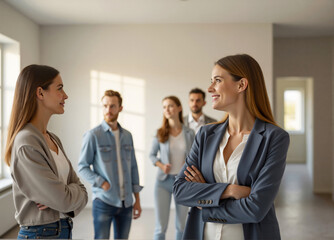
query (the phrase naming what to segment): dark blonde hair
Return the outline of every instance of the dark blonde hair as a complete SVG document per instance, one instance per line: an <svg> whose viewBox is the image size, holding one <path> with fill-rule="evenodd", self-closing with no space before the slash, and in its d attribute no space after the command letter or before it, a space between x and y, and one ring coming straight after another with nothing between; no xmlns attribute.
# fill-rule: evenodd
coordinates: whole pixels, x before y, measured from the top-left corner
<svg viewBox="0 0 334 240"><path fill-rule="evenodd" d="M159 142L163 143L167 141L169 138L170 127L169 124L168 120L164 115L163 117L162 126L157 131L157 135ZM173 101L178 107L180 106L182 107L180 100L175 96L167 96L161 101L163 101L168 99ZM182 109L179 113L179 119L182 124L183 122L183 116Z"/></svg>
<svg viewBox="0 0 334 240"><path fill-rule="evenodd" d="M102 96L101 101L105 96L112 97L114 96L118 98L119 102L119 106L122 106L122 98L119 92L111 90L106 90L104 93L103 98Z"/></svg>
<svg viewBox="0 0 334 240"><path fill-rule="evenodd" d="M254 117L266 122L271 123L277 125L274 119L270 105L269 99L267 93L263 74L260 66L256 60L250 56L246 54L239 54L235 55L227 56L219 60L214 64L223 68L230 73L235 81L239 81L240 79L245 78L248 80L248 84L247 88L245 92L245 99L247 108ZM223 122L228 118L228 114L222 121Z"/></svg>
<svg viewBox="0 0 334 240"><path fill-rule="evenodd" d="M19 75L16 84L12 108L11 114L9 122L8 132L5 150L5 161L8 166L10 165L11 153L14 140L18 132L33 118L36 113L37 109L37 102L36 91L38 87L40 87L45 90L51 85L54 79L59 73L59 71L51 67L43 65L37 65L33 64L35 65L30 65L24 68Z"/></svg>

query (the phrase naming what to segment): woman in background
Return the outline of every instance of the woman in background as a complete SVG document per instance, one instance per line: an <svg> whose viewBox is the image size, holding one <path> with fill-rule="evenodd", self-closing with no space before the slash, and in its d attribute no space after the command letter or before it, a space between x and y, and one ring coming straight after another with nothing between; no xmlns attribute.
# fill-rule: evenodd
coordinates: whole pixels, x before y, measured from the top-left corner
<svg viewBox="0 0 334 240"><path fill-rule="evenodd" d="M183 168L179 174L174 184L174 192L177 203L192 207L189 214L185 231L184 239L222 239L226 240L251 239L257 240L264 239L280 239L279 227L275 212L274 203L285 168L287 152L289 144L289 134L275 124L268 98L262 71L258 63L249 55L243 54L224 57L215 64L212 72L211 83L208 90L212 96L212 105L214 109L228 113L226 119L217 124L203 126L197 134L194 143Z"/></svg>
<svg viewBox="0 0 334 240"><path fill-rule="evenodd" d="M62 79L57 70L49 66L37 65L31 65L24 68L19 75L16 85L14 98L10 120L5 155L5 161L10 167L13 183L13 193L15 209L15 217L21 228L18 235L18 239L31 238L37 238L70 239L73 225L71 218L77 215L85 206L88 200L86 189L77 176L65 154L64 149L58 137L46 129L50 118L54 114L63 114L65 101L68 97L64 91Z"/></svg>
<svg viewBox="0 0 334 240"><path fill-rule="evenodd" d="M156 223L154 235L155 240L164 240L166 232L169 218L173 184L176 176L184 164L186 156L188 154L194 139L194 131L184 126L183 123L182 108L180 100L174 96L169 96L164 98L162 102L163 108L163 122L161 127L157 130L157 134L154 138L150 154L150 158L155 166L159 167L155 187L155 195ZM176 217L175 221L176 227L176 240L180 240L183 234L188 208L188 207L177 204L175 204L176 212Z"/></svg>

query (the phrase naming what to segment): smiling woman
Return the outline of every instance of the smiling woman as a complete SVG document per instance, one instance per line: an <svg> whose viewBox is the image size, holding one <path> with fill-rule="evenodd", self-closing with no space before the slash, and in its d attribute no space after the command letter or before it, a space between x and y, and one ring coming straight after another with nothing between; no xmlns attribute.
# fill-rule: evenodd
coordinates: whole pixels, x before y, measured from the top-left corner
<svg viewBox="0 0 334 240"><path fill-rule="evenodd" d="M87 202L87 192L74 171L70 162L66 156L61 142L57 136L46 129L50 118L54 114L64 114L64 101L68 98L63 89L63 83L58 71L52 67L40 65L31 65L24 68L19 75L16 85L5 153L5 161L10 167L13 184L13 193L15 208L15 217L21 228L17 238L71 238L72 226L71 217L75 216L83 209ZM50 231L42 231L46 228Z"/></svg>
<svg viewBox="0 0 334 240"><path fill-rule="evenodd" d="M182 108L180 100L175 96L169 96L164 98L162 102L163 110L163 119L162 126L157 131L156 137L154 137L150 154L150 158L154 166L158 167L158 171L157 176L154 193L156 207L155 210L156 220L154 236L154 240L165 239L168 223L172 193L172 188L176 175L183 166L185 157L189 152L192 143L194 139L194 134L193 130L183 125ZM179 204L175 204L176 212L176 232L175 239L178 240L182 239L188 208Z"/></svg>
<svg viewBox="0 0 334 240"><path fill-rule="evenodd" d="M266 90L262 71L258 63L249 55L243 54L224 57L217 61L212 71L212 80L208 90L213 97L212 107L217 110L228 112L228 117L219 123L203 126L197 134L185 164L175 180L173 191L177 203L191 207L183 239L253 239L280 239L280 231L275 212L274 202L284 171L287 152L289 144L289 134L277 126L273 118Z"/></svg>

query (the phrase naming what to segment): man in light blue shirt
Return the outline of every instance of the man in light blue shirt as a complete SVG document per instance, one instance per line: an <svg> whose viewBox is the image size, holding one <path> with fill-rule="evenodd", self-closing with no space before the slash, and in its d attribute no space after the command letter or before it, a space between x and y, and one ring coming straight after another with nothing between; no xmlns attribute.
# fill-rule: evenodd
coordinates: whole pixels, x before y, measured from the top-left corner
<svg viewBox="0 0 334 240"><path fill-rule="evenodd" d="M142 188L139 184L139 178L137 164L133 144L132 136L130 132L121 127L117 121L118 115L123 109L121 96L118 92L111 90L107 90L102 98L104 120L100 125L85 133L83 140L78 169L81 176L92 184L93 200L93 211L95 239L109 239L111 222L115 222L113 226L115 239L126 239L128 238L131 225L132 215L135 220L141 216L141 208L139 194ZM135 198L135 203L133 204L132 192Z"/></svg>

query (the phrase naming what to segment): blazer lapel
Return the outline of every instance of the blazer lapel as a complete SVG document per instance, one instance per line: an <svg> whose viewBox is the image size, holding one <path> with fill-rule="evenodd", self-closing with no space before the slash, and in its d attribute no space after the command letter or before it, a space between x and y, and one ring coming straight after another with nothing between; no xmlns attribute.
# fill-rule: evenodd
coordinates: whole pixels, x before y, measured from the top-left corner
<svg viewBox="0 0 334 240"><path fill-rule="evenodd" d="M242 185L246 185L246 180L250 169L255 159L257 153L260 147L261 141L262 143L263 135L261 134L265 129L265 123L258 119L256 119L254 125L253 129L251 132L244 150L240 160L237 172L238 183Z"/></svg>
<svg viewBox="0 0 334 240"><path fill-rule="evenodd" d="M214 177L213 170L213 165L219 145L223 137L225 132L228 125L228 120L226 120L226 121L215 129L212 134L208 136L205 143L204 142L203 153L203 157L201 165L202 165L202 173L207 182L212 183L216 182Z"/></svg>

